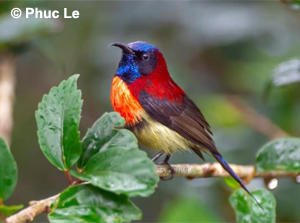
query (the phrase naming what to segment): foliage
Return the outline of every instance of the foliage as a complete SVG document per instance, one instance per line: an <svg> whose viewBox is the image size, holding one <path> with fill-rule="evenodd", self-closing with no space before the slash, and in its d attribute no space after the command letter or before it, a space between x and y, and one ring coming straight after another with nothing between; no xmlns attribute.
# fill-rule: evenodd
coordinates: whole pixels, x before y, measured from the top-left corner
<svg viewBox="0 0 300 223"><path fill-rule="evenodd" d="M262 147L258 153L256 160L256 168L257 172L262 172L279 170L284 171L293 171L300 172L300 138L282 138L280 139L274 140L268 143Z"/></svg>
<svg viewBox="0 0 300 223"><path fill-rule="evenodd" d="M62 192L59 197L53 205L53 212L49 216L50 221L55 223L64 222L106 222L110 223L117 222L127 222L134 220L141 219L142 214L140 210L129 200L127 196L123 195L118 195L98 188L90 185L77 185L69 188Z"/></svg>
<svg viewBox="0 0 300 223"><path fill-rule="evenodd" d="M3 204L3 201L7 200L12 194L15 189L17 182L17 178L18 174L17 169L17 165L12 154L9 149L5 141L1 136L0 139L0 216L6 217L9 216L17 211L23 207L23 205L11 206L7 206Z"/></svg>
<svg viewBox="0 0 300 223"><path fill-rule="evenodd" d="M114 127L122 127L125 123L124 119L120 118L120 116L117 112L111 115L106 113L98 120L95 123L88 131L86 135L83 139L82 146L82 153L79 160L77 164L78 169L82 169L86 166L87 162L91 157L100 152L101 149L105 149L102 147L105 145L106 147L112 144L110 140L114 138L118 138L119 137L114 137L121 131L117 131ZM132 143L135 145L135 142Z"/></svg>
<svg viewBox="0 0 300 223"><path fill-rule="evenodd" d="M80 222L118 222L136 220L141 218L141 212L128 200L128 196L149 196L154 190L158 181L158 177L155 173L155 164L147 157L146 153L139 150L136 139L130 131L123 129L115 129L124 125L124 121L119 114L113 112L104 114L88 131L81 144L78 131L82 104L81 93L77 88L77 80L80 75L74 75L67 80L63 82L57 87L53 87L48 94L43 97L42 101L39 105L36 114L39 141L42 151L51 163L60 170L68 171L77 161L78 172L72 170L71 174L81 180L90 182L93 186L87 185L73 186L67 189L61 194L52 207L49 219L52 222L71 222L75 219Z"/></svg>
<svg viewBox="0 0 300 223"><path fill-rule="evenodd" d="M1 136L0 139L0 189L0 201L3 201L9 198L13 192L15 188L17 181L17 166L13 156L10 151L3 138Z"/></svg>
<svg viewBox="0 0 300 223"><path fill-rule="evenodd" d="M271 141L262 147L258 152L256 159L256 164L255 164L257 173L258 172L276 171L295 172L300 172L299 166L300 166L300 138L281 138ZM276 212L275 214L276 206L276 201L273 195L269 191L265 190L254 191L253 194L260 203L265 210L261 210L260 208L250 196L242 189L237 189L234 193L230 198L230 202L236 213L238 223L239 222L249 222L253 223L258 222L275 222ZM230 185L232 183L227 181Z"/></svg>
<svg viewBox="0 0 300 223"><path fill-rule="evenodd" d="M274 197L271 192L265 189L260 190L253 192L253 194L263 207L263 210L259 207L252 197L251 197L242 189L237 189L231 196L229 200L236 213L237 222L244 223L275 223L276 217L275 211L276 209L276 202Z"/></svg>
<svg viewBox="0 0 300 223"><path fill-rule="evenodd" d="M234 178L230 177L227 177L223 179L226 185L231 188L236 189L240 188L240 186L238 182L237 181L236 182Z"/></svg>
<svg viewBox="0 0 300 223"><path fill-rule="evenodd" d="M79 131L78 132L82 104L81 95L81 91L77 90L77 80L80 75L74 75L67 80L62 82L58 87L53 87L50 91L48 95L44 95L42 101L38 106L38 110L36 113L36 117L38 128L39 143L43 152L49 161L60 170L68 170L76 163L80 156L81 152L81 145Z"/></svg>
<svg viewBox="0 0 300 223"><path fill-rule="evenodd" d="M257 154L255 167L257 172L277 171L294 172L300 172L299 165L300 167L300 138L281 138L269 142L260 149ZM273 195L269 191L265 190L254 191L253 194L260 203L265 210L261 210L260 208L250 196L242 189L237 189L234 193L230 198L230 202L236 213L238 223L239 222L249 222L253 223L258 222L275 222L276 211L276 201ZM235 187L236 186L231 184L231 181L226 180L228 185Z"/></svg>
<svg viewBox="0 0 300 223"><path fill-rule="evenodd" d="M13 214L24 207L24 205L16 205L10 206L4 205L0 205L0 213L1 213L3 217L7 217Z"/></svg>
<svg viewBox="0 0 300 223"><path fill-rule="evenodd" d="M153 193L154 187L157 183L158 177L152 174L155 172L155 167L152 162L143 151L137 150L138 146L137 141L133 134L129 131L124 129L118 130L114 129L114 126L123 126L125 123L118 113L106 113L98 120L88 132L86 136L83 140L83 152L78 166L81 167L80 172L71 171L72 175L82 180L89 181L94 185L103 189L114 192L118 194L126 194L130 196L147 196Z"/></svg>

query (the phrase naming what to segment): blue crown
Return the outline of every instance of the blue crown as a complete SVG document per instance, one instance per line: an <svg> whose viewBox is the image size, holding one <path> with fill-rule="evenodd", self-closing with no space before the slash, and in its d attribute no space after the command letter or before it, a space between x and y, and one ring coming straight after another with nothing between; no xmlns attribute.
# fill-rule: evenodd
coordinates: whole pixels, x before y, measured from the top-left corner
<svg viewBox="0 0 300 223"><path fill-rule="evenodd" d="M158 48L152 45L142 41L135 41L137 42L128 43L127 45L134 51L140 51L147 52L147 51L155 49L158 50Z"/></svg>

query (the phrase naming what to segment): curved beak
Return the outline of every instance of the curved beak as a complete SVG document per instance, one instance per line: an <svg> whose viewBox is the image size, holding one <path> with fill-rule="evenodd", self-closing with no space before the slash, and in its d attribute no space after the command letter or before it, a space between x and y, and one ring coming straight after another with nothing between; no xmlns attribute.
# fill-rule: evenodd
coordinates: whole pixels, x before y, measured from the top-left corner
<svg viewBox="0 0 300 223"><path fill-rule="evenodd" d="M131 54L133 55L135 54L132 50L127 44L119 42L114 42L116 43L113 43L109 46L115 46L120 48L120 50L121 48L123 52L127 54Z"/></svg>

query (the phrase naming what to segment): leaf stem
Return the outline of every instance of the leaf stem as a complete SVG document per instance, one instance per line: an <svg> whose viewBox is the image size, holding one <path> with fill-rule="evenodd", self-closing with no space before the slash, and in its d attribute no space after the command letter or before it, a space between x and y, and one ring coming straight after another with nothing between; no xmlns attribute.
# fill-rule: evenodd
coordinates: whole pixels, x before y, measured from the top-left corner
<svg viewBox="0 0 300 223"><path fill-rule="evenodd" d="M72 185L77 185L82 183L83 181L77 178L75 178L75 179L72 183Z"/></svg>
<svg viewBox="0 0 300 223"><path fill-rule="evenodd" d="M4 222L5 218L1 212L0 210L0 220L1 218ZM3 204L3 202L0 198L0 206L4 205Z"/></svg>
<svg viewBox="0 0 300 223"><path fill-rule="evenodd" d="M70 185L74 184L73 183L73 180L70 174L69 170L68 170L64 171L64 172L67 178Z"/></svg>

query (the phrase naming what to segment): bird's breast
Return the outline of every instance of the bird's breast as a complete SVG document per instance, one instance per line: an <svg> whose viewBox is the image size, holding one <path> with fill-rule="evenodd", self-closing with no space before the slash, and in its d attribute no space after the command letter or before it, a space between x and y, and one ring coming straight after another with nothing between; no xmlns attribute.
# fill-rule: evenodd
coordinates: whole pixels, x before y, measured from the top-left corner
<svg viewBox="0 0 300 223"><path fill-rule="evenodd" d="M166 126L156 121L149 116L145 113L143 113L143 120L134 126L128 128L134 133L137 138L139 142L145 145L150 148L160 151L164 151L165 153L170 154L177 151L184 150L188 150L191 144L190 142L181 136L177 133Z"/></svg>
<svg viewBox="0 0 300 223"><path fill-rule="evenodd" d="M145 111L144 110L140 104L137 99L131 92L128 88L127 84L119 77L115 76L113 80L111 91L111 102L114 110L119 113L125 119L126 123L126 125L134 125L141 121L142 119L142 115Z"/></svg>

